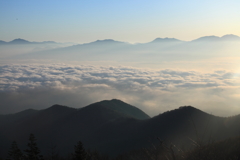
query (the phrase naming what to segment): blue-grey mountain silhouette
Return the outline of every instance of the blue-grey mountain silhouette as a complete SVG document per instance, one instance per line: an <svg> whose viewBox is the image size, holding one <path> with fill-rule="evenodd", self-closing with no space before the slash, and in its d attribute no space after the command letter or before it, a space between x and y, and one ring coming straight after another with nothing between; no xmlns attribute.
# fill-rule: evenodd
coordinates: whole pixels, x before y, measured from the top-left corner
<svg viewBox="0 0 240 160"><path fill-rule="evenodd" d="M221 37L221 40L226 41L240 41L240 37L232 34L227 34L229 35L225 35Z"/></svg>
<svg viewBox="0 0 240 160"><path fill-rule="evenodd" d="M27 44L32 43L28 41L20 38L17 39L15 39L9 42L9 44Z"/></svg>
<svg viewBox="0 0 240 160"><path fill-rule="evenodd" d="M166 37L167 38L157 38L154 40L149 43L165 42L180 42L182 41L174 38L170 38Z"/></svg>
<svg viewBox="0 0 240 160"><path fill-rule="evenodd" d="M7 42L0 40L0 45L3 44L7 44Z"/></svg>
<svg viewBox="0 0 240 160"><path fill-rule="evenodd" d="M227 34L229 35L225 35L221 37L215 36L209 36L201 37L197 39L193 40L193 42L221 42L226 41L224 42L229 41L240 41L240 37L237 36L232 34Z"/></svg>

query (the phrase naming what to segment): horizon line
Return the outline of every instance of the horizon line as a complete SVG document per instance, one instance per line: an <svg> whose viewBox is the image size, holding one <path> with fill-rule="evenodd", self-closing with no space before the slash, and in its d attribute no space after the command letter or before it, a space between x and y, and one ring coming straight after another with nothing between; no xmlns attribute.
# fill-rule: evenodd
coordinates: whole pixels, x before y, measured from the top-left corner
<svg viewBox="0 0 240 160"><path fill-rule="evenodd" d="M5 41L0 39L0 41L2 41L8 43L12 42L12 41L20 39L21 40L23 40L34 43L50 42L61 43L69 43L82 44L86 44L98 41L113 40L113 41L126 43L133 44L143 44L152 42L156 40L157 39L173 39L178 40L184 42L189 42L197 40L201 38L208 37L212 37L221 38L225 36L236 36L240 38L238 35L232 34L226 34L222 36L211 35L203 36L202 36L198 38L186 41L187 40L182 40L177 38L171 37L167 37L161 38L163 37L158 37L152 40L153 41L145 42L138 42L132 43L124 41L121 41L109 38L103 39L97 39L93 41L81 43L75 42L60 42L53 40L36 41L31 41L21 38L16 38L10 41Z"/></svg>

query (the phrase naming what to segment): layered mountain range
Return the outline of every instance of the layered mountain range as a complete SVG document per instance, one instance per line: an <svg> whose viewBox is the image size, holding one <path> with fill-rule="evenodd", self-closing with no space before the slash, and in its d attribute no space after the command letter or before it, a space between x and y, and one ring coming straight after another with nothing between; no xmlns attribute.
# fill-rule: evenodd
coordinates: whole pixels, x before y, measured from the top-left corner
<svg viewBox="0 0 240 160"><path fill-rule="evenodd" d="M224 57L227 56L234 57L239 54L238 50L240 41L240 37L233 35L226 35L221 37L213 36L206 36L190 41L184 41L173 38L157 38L151 42L131 44L126 42L116 41L112 39L98 40L88 43L81 44L59 43L50 41L38 42L32 42L21 39L16 39L10 42L0 41L1 54L0 58L19 60L28 62L30 60L48 60L65 62L67 61L96 62L115 62L127 64L134 62L140 64L154 64L158 63L162 64L168 61L187 61L191 60L197 61L203 59Z"/></svg>
<svg viewBox="0 0 240 160"><path fill-rule="evenodd" d="M230 34L228 34L221 37L215 36L214 35L210 36L206 36L202 37L192 40L192 42L201 41L240 41L240 37L236 35ZM51 43L58 43L53 41L34 42L32 42L24 39L18 38L13 40L8 42L1 40L0 39L0 44L34 44ZM183 41L175 38L171 38L165 37L167 38L158 38L148 43L163 42L185 42ZM100 43L98 44L103 43L101 44L108 43L124 43L126 42L121 42L110 39L106 39L104 40L98 40L93 42L87 43L85 44L90 44L95 43L93 44Z"/></svg>
<svg viewBox="0 0 240 160"><path fill-rule="evenodd" d="M150 146L155 143L160 142L156 139L159 138L167 144L171 143L181 147L191 147L194 143L205 144L211 141L216 141L239 135L240 131L240 115L226 118L214 116L190 106L186 106L170 111L163 113L151 118L145 113L139 109L120 100L115 99L111 100L106 100L89 105L79 109L72 108L60 105L54 105L46 109L40 110L29 109L18 113L6 115L0 115L0 156L5 157L12 141L16 141L21 149L25 149L29 134L33 133L37 139L38 146L44 155L48 154L51 147L56 146L61 155L66 155L72 152L75 144L81 140L85 147L94 150L95 149L113 156L135 149L139 149Z"/></svg>

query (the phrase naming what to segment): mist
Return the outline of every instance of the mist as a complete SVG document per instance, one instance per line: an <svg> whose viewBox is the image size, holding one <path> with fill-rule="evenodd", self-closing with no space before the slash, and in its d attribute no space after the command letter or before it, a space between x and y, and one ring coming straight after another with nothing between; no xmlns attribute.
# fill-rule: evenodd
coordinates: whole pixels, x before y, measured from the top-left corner
<svg viewBox="0 0 240 160"><path fill-rule="evenodd" d="M239 103L240 89L239 79L240 79L239 51L240 37L232 35L227 35L222 37L204 37L188 42L179 40L172 38L157 38L151 42L145 43L132 44L109 39L105 40L98 40L90 43L80 44L45 42L31 42L19 39L14 42L20 42L25 44L17 44L5 43L0 45L0 56L1 60L0 73L0 100L2 103L0 110L0 114L6 114L15 113L29 108L38 109L43 109L55 104L65 105L70 107L79 108L101 100L110 99L120 99L141 109L151 116L155 116L163 112L186 105L191 105L212 114L220 116L231 116L240 113Z"/></svg>
<svg viewBox="0 0 240 160"><path fill-rule="evenodd" d="M47 108L55 104L65 105L70 107L79 108L101 100L110 99L120 99L139 108L151 116L155 116L163 112L187 105L191 105L204 111L219 116L232 116L240 113L239 103L240 89L240 73L227 70L204 71L174 69L158 69L142 68L122 66L81 65L62 64L24 64L2 65L0 68L1 77L0 78L0 100L2 104L0 110L0 114L6 114L15 113L29 108L36 109L42 109Z"/></svg>

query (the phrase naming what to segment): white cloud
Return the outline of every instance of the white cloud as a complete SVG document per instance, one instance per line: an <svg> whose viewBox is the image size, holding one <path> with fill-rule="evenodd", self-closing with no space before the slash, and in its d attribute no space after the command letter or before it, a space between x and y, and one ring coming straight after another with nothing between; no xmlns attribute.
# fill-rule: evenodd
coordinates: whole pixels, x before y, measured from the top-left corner
<svg viewBox="0 0 240 160"><path fill-rule="evenodd" d="M210 73L206 73L194 71L168 70L155 70L135 68L123 66L115 67L102 67L86 65L75 65L54 64L50 65L8 65L0 66L0 99L2 103L0 113L9 113L18 111L29 108L35 108L39 109L48 107L56 103L67 105L73 107L81 107L94 102L105 99L117 98L127 102L138 107L152 116L164 111L176 108L182 105L192 105L203 110L221 115L230 115L236 113L240 113L240 108L238 108L240 91L240 74L223 70Z"/></svg>

